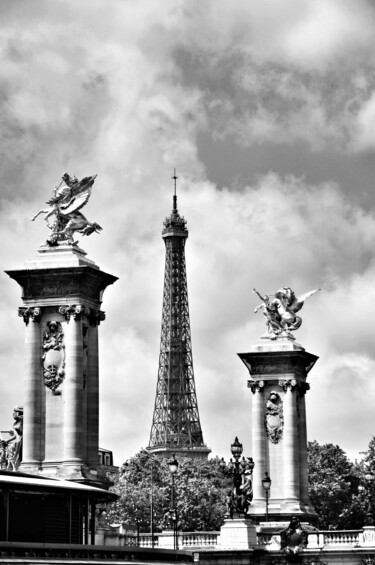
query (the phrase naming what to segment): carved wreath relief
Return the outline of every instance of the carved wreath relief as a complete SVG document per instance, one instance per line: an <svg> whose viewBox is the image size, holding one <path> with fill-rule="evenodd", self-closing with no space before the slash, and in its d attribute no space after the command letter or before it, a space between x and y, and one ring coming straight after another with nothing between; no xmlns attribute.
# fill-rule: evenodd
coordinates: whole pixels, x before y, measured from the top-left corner
<svg viewBox="0 0 375 565"><path fill-rule="evenodd" d="M64 334L63 333L61 324L56 321L49 321L43 337L43 352L42 361L44 372L44 383L47 388L51 389L54 395L58 395L62 393L57 390L63 380L65 373L65 347L63 341Z"/></svg>
<svg viewBox="0 0 375 565"><path fill-rule="evenodd" d="M276 444L279 442L282 437L283 429L283 403L281 398L279 394L275 391L271 391L266 401L265 408L265 423L267 436L270 442Z"/></svg>

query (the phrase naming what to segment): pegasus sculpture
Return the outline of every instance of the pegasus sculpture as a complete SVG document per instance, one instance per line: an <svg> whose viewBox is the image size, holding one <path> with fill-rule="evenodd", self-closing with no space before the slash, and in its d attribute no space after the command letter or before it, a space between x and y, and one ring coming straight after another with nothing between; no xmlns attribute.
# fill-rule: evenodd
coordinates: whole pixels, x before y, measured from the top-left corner
<svg viewBox="0 0 375 565"><path fill-rule="evenodd" d="M290 287L283 287L274 294L262 296L256 289L252 291L258 295L262 303L254 309L255 314L261 308L266 319L267 329L267 333L261 337L267 339L277 339L278 336L285 336L292 337L291 331L297 330L302 325L302 318L296 315L302 308L306 299L322 289L315 289L297 297Z"/></svg>
<svg viewBox="0 0 375 565"><path fill-rule="evenodd" d="M77 244L73 237L75 231L84 235L89 235L95 232L99 233L102 229L100 225L95 222L89 222L87 219L79 210L85 206L90 198L92 187L96 179L97 175L85 177L79 181L75 176L71 177L68 173L65 173L60 183L53 191L52 197L46 203L50 208L40 210L31 220L33 221L40 215L44 214L47 225L53 232L47 240L47 245L54 246L61 244L68 244L73 245ZM52 223L48 220L55 217Z"/></svg>

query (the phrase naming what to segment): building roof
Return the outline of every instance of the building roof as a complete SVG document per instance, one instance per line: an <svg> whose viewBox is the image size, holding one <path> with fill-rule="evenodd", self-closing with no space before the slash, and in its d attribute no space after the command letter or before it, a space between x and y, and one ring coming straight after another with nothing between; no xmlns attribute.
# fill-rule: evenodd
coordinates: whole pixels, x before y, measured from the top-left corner
<svg viewBox="0 0 375 565"><path fill-rule="evenodd" d="M3 470L0 470L0 490L4 489L18 489L16 488L28 489L31 491L66 491L70 493L75 493L85 495L90 495L97 501L112 501L117 500L118 496L117 494L99 488L70 481L58 479L41 477L41 476Z"/></svg>

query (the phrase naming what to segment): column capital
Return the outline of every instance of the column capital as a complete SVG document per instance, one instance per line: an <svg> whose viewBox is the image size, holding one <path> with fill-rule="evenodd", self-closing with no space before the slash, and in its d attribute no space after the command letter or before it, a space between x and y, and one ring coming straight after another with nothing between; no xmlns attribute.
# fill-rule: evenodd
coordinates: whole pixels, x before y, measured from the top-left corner
<svg viewBox="0 0 375 565"><path fill-rule="evenodd" d="M96 327L94 326L100 325L100 322L105 320L106 316L104 311L98 310L91 308L90 310L89 317L89 321L90 325Z"/></svg>
<svg viewBox="0 0 375 565"><path fill-rule="evenodd" d="M19 307L18 312L18 316L23 318L24 321L27 326L31 318L32 322L36 323L40 322L42 309L39 307Z"/></svg>
<svg viewBox="0 0 375 565"><path fill-rule="evenodd" d="M299 388L299 392L300 396L301 396L305 395L308 390L310 390L310 384L306 382L302 381L304 382L301 382Z"/></svg>
<svg viewBox="0 0 375 565"><path fill-rule="evenodd" d="M279 382L279 386L281 386L285 392L289 389L292 391L294 391L298 389L299 387L298 381L295 379L280 379Z"/></svg>
<svg viewBox="0 0 375 565"><path fill-rule="evenodd" d="M71 317L72 315L74 320L80 319L84 315L89 315L90 313L90 309L80 304L76 304L78 305L74 305L60 306L58 310L60 314L62 314L69 323Z"/></svg>
<svg viewBox="0 0 375 565"><path fill-rule="evenodd" d="M264 381L262 380L255 381L249 380L247 384L248 388L250 388L252 393L255 394L256 391L261 392L264 390Z"/></svg>

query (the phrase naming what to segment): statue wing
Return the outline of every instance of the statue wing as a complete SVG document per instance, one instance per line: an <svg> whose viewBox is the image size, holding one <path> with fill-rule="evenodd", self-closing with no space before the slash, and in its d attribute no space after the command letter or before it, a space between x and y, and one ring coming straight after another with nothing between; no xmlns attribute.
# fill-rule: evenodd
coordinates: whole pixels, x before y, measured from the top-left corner
<svg viewBox="0 0 375 565"><path fill-rule="evenodd" d="M91 194L91 187L81 192L74 196L70 199L68 204L64 206L63 204L59 206L61 212L65 215L72 213L77 211L87 204Z"/></svg>
<svg viewBox="0 0 375 565"><path fill-rule="evenodd" d="M92 176L86 177L80 181L76 183L71 187L72 197L66 205L60 205L60 209L62 213L66 215L77 211L87 204L91 194L92 187L95 181L97 174Z"/></svg>
<svg viewBox="0 0 375 565"><path fill-rule="evenodd" d="M309 291L297 297L291 308L293 312L297 312L303 307L305 300L321 290L322 289L316 289Z"/></svg>

